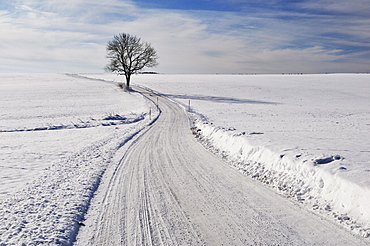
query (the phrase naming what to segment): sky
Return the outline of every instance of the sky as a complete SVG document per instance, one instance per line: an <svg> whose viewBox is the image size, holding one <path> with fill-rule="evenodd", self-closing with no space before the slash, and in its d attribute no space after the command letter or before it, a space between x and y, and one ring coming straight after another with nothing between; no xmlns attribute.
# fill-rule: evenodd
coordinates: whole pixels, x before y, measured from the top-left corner
<svg viewBox="0 0 370 246"><path fill-rule="evenodd" d="M159 58L159 66L145 70L163 73L297 73L370 72L370 0L177 0L20 0L1 0L0 5L0 72L15 73L95 73L104 72L104 68L108 63L106 56L106 43L119 33L126 33L140 37L143 41L151 43L157 51Z"/></svg>

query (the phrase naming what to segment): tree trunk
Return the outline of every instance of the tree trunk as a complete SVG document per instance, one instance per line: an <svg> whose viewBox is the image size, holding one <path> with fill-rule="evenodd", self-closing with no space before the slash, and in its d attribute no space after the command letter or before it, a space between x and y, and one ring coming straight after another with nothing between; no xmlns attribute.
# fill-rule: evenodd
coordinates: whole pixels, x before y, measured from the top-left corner
<svg viewBox="0 0 370 246"><path fill-rule="evenodd" d="M126 80L126 89L129 90L130 90L130 86L131 74L125 74Z"/></svg>

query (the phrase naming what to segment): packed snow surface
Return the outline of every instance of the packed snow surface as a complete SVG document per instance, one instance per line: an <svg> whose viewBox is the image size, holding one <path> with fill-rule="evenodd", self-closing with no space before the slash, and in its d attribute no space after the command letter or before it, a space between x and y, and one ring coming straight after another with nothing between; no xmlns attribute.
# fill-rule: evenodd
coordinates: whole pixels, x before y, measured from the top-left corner
<svg viewBox="0 0 370 246"><path fill-rule="evenodd" d="M155 75L135 75L132 80L136 84L156 90L190 108L195 121L193 130L195 135L211 150L228 160L233 165L248 175L274 187L279 191L304 203L317 210L335 217L337 221L364 236L369 236L370 220L370 96L370 75L366 74L281 75ZM123 77L110 74L87 76L113 81L124 81Z"/></svg>
<svg viewBox="0 0 370 246"><path fill-rule="evenodd" d="M120 152L126 142L150 123L148 113L151 103L138 93L123 93L115 84L73 76L53 74L0 74L0 81L0 238L0 245L69 244L74 240L94 192L99 184L101 178L108 165L114 165L116 158L121 158Z"/></svg>

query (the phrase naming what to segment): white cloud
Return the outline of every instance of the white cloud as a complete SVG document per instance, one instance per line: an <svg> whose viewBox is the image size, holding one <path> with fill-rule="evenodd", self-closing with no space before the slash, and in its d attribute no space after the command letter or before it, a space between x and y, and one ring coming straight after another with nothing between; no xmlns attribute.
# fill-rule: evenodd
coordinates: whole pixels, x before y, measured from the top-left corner
<svg viewBox="0 0 370 246"><path fill-rule="evenodd" d="M14 10L0 11L0 26L1 30L0 43L0 71L73 72L101 71L107 62L105 58L105 45L112 37L120 32L124 32L139 36L144 40L152 43L157 50L160 57L158 71L173 73L221 73L266 72L270 73L291 72L321 72L337 70L350 72L365 69L357 61L365 59L367 53L350 55L344 55L339 48L330 48L320 45L320 37L313 25L319 23L321 33L332 31L336 26L334 19L323 17L318 23L311 16L297 22L279 18L273 13L267 13L263 16L244 15L227 12L159 10L155 9L140 9L130 1L109 0L104 2L99 0L77 0L67 4L61 0L20 0L14 2ZM351 20L358 24L345 30L348 35L366 38L370 36L366 20ZM342 45L357 45L355 40L343 40L335 39L332 43L338 42ZM295 15L290 13L283 13L287 15ZM366 30L367 34L360 34Z"/></svg>

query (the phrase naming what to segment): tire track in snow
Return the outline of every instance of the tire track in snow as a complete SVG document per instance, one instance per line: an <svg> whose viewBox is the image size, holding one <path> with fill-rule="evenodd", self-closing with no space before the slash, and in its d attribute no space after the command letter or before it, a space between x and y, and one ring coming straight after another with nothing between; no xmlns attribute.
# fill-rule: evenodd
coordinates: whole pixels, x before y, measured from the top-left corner
<svg viewBox="0 0 370 246"><path fill-rule="evenodd" d="M135 141L122 159L118 168L108 184L98 217L92 224L85 223L90 229L86 231L82 228L77 245L254 245L258 244L269 245L366 245L366 241L351 234L333 223L303 209L299 204L285 199L259 183L246 177L228 166L201 146L192 135L187 117L180 107L167 99L160 97L159 102L162 112L157 122Z"/></svg>

